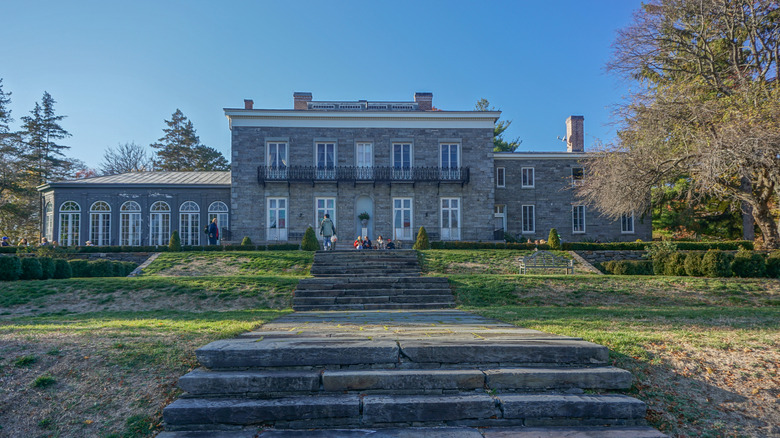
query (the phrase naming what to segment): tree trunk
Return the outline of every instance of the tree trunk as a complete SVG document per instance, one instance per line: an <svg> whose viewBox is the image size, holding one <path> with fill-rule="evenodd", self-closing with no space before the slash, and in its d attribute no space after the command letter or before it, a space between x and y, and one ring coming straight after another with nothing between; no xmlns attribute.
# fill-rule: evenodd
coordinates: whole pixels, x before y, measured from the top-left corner
<svg viewBox="0 0 780 438"><path fill-rule="evenodd" d="M764 242L763 249L776 249L780 248L780 234L778 231L778 226L770 212L768 205L764 204L758 206L754 205L752 207L752 216L762 233Z"/></svg>
<svg viewBox="0 0 780 438"><path fill-rule="evenodd" d="M752 208L749 203L742 201L741 205L743 240L752 241L755 239L755 235L754 220L752 214ZM751 181L743 176L741 188L745 193L750 193L752 189Z"/></svg>

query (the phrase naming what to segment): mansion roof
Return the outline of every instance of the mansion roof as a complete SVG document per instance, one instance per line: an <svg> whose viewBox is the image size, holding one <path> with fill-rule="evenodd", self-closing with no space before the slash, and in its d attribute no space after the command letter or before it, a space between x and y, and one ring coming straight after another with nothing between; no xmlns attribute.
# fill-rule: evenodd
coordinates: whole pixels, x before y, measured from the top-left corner
<svg viewBox="0 0 780 438"><path fill-rule="evenodd" d="M137 185L162 187L169 186L176 186L224 188L229 188L231 183L231 171L189 171L185 172L171 171L155 171L153 172L134 172L80 179L53 182L40 186L37 190L45 190L51 187L91 187L125 185Z"/></svg>

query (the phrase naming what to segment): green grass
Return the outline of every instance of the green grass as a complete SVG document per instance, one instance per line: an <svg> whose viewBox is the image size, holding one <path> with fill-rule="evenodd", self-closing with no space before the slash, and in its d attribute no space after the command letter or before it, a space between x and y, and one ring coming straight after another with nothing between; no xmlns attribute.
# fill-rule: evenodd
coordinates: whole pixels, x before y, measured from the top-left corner
<svg viewBox="0 0 780 438"><path fill-rule="evenodd" d="M230 271L243 275L261 275L294 276L303 277L308 276L313 259L313 253L305 251L270 251L248 252L234 252L172 253L163 253L144 270L144 276L155 275L169 275L173 272L185 270L198 275L231 275Z"/></svg>
<svg viewBox="0 0 780 438"><path fill-rule="evenodd" d="M518 270L518 258L530 255L534 251L518 250L426 250L420 252L420 260L423 271L429 274L438 274L442 275L455 273L468 274L472 273L489 274L516 274ZM562 255L570 258L569 253L553 251L557 255Z"/></svg>

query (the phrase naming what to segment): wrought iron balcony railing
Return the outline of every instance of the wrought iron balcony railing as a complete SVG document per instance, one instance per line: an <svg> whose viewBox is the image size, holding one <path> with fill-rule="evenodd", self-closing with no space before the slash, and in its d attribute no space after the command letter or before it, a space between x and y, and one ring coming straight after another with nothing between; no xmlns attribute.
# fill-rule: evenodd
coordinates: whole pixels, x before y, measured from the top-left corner
<svg viewBox="0 0 780 438"><path fill-rule="evenodd" d="M469 182L469 168L411 167L407 168L387 167L367 167L345 166L327 168L311 166L258 166L258 182L263 185L268 182L309 182L313 184L317 182L407 182L415 183L420 182L455 183L465 184Z"/></svg>

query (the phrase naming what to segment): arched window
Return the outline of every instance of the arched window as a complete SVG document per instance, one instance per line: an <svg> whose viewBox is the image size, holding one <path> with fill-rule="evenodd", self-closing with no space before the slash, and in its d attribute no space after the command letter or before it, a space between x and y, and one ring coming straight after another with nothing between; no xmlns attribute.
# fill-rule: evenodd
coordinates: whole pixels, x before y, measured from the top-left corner
<svg viewBox="0 0 780 438"><path fill-rule="evenodd" d="M215 217L217 220L217 224L219 228L220 232L220 240L222 237L222 229L229 229L229 210L227 206L224 202L220 201L216 201L211 203L208 210L208 223L210 224Z"/></svg>
<svg viewBox="0 0 780 438"><path fill-rule="evenodd" d="M53 204L50 202L46 202L45 206L44 225L44 236L49 240L56 240L53 230L53 225L54 213Z"/></svg>
<svg viewBox="0 0 780 438"><path fill-rule="evenodd" d="M111 208L107 202L102 201L98 201L93 203L90 209L90 239L93 245L100 246L110 245Z"/></svg>
<svg viewBox="0 0 780 438"><path fill-rule="evenodd" d="M165 201L158 201L153 203L150 209L150 245L165 245L168 243L170 236L170 207Z"/></svg>
<svg viewBox="0 0 780 438"><path fill-rule="evenodd" d="M60 211L60 217L59 224L60 228L59 239L59 244L63 246L71 246L78 245L79 243L80 216L81 212L79 204L73 201L68 201L61 204Z"/></svg>
<svg viewBox="0 0 780 438"><path fill-rule="evenodd" d="M141 242L141 207L136 201L126 201L120 208L120 245L129 246L140 246Z"/></svg>
<svg viewBox="0 0 780 438"><path fill-rule="evenodd" d="M180 207L180 232L182 245L199 245L200 235L199 215L200 211L198 204L192 201L185 201Z"/></svg>

